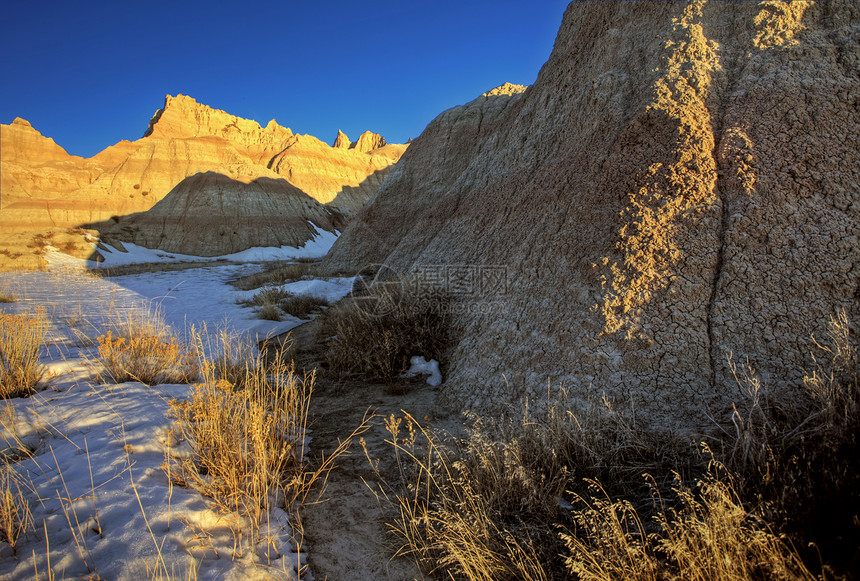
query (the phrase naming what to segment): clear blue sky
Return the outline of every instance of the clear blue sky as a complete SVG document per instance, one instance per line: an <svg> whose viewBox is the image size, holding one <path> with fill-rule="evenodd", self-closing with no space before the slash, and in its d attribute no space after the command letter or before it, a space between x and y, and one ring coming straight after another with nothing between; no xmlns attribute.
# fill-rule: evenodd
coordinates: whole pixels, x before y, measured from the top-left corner
<svg viewBox="0 0 860 581"><path fill-rule="evenodd" d="M383 134L390 143L417 137L436 115L504 82L531 84L550 54L568 0L440 0L417 2L390 0L313 0L269 2L172 1L127 2L5 0L0 28L0 124L21 116L72 154L88 157L121 140L142 138L149 120L166 95L187 94L206 105L266 124L272 117L295 132L311 134L331 144L339 128L355 139L366 129Z"/></svg>

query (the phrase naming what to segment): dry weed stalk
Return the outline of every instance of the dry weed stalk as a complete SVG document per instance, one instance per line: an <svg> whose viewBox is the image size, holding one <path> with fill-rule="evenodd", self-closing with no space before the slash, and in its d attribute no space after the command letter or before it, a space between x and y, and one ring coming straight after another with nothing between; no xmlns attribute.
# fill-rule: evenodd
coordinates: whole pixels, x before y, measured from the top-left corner
<svg viewBox="0 0 860 581"><path fill-rule="evenodd" d="M35 530L33 518L26 492L31 489L9 463L3 463L0 467L0 539L10 545L15 552L17 541L21 534L30 530Z"/></svg>

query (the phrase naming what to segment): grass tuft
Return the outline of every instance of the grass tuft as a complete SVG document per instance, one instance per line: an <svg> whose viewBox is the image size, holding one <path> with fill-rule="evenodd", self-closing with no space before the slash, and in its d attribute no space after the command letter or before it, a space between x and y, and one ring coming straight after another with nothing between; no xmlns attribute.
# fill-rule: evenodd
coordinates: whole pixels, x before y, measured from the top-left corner
<svg viewBox="0 0 860 581"><path fill-rule="evenodd" d="M0 385L0 396L4 399L16 397L25 397L33 393L44 374L44 368L41 364L39 352L47 331L48 322L44 309L39 308L34 316L23 314L17 315L0 313Z"/></svg>
<svg viewBox="0 0 860 581"><path fill-rule="evenodd" d="M172 335L169 327L155 313L144 316L128 316L116 323L116 332L111 330L97 338L98 346L98 358L104 370L99 377L102 382L122 383L129 381L136 381L149 385L161 383L188 383L197 377L199 370L197 354L180 342Z"/></svg>
<svg viewBox="0 0 860 581"><path fill-rule="evenodd" d="M29 502L25 493L26 486L22 486L22 479L10 464L4 462L0 467L0 540L9 544L14 551L18 539L22 533L34 530L34 520L30 508Z"/></svg>
<svg viewBox="0 0 860 581"><path fill-rule="evenodd" d="M0 303L13 303L18 301L17 297L14 291L10 282L6 281L7 282L0 283Z"/></svg>

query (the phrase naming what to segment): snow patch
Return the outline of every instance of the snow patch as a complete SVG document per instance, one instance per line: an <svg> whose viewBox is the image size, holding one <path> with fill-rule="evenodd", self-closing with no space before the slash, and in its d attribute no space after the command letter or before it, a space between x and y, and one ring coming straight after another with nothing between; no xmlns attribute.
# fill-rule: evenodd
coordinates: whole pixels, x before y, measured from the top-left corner
<svg viewBox="0 0 860 581"><path fill-rule="evenodd" d="M403 376L407 378L411 378L420 375L428 375L426 381L430 386L435 387L439 386L442 382L442 376L439 368L439 364L434 358L428 361L422 356L415 356L410 359L411 367Z"/></svg>

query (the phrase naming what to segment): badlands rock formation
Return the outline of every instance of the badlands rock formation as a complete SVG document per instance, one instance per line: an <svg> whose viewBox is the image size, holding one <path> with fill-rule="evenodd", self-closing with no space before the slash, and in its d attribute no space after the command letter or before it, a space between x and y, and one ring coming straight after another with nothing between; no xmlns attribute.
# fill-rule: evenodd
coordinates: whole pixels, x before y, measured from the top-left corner
<svg viewBox="0 0 860 581"><path fill-rule="evenodd" d="M339 130L337 136L332 146L333 148L340 149L347 149L350 147L351 143L347 135L343 131Z"/></svg>
<svg viewBox="0 0 860 581"><path fill-rule="evenodd" d="M110 244L116 240L130 242L149 248L156 248L169 252L203 256L220 256L253 247L302 246L322 230L333 232L343 227L345 220L338 211L321 204L285 180L262 177L246 183L215 172L205 172L186 178L152 208L146 212L123 218L117 225L102 230L102 240Z"/></svg>
<svg viewBox="0 0 860 581"><path fill-rule="evenodd" d="M327 264L340 268L381 263L451 295L456 341L447 363L445 393L457 406L482 410L497 409L527 396L534 406L546 401L548 381L580 395L604 393L658 425L709 425L708 412L724 420L728 404L741 397L726 358L753 366L765 384L778 393L800 388L801 375L811 367L812 335L824 340L827 321L843 308L854 323L860 320L860 85L860 7L850 0L823 2L573 2L568 7L551 56L532 87L518 95L506 89L441 114L414 143L369 205L361 211L331 251Z"/></svg>
<svg viewBox="0 0 860 581"><path fill-rule="evenodd" d="M363 153L367 153L385 146L387 141L380 135L366 130L355 143L351 144L350 148Z"/></svg>
<svg viewBox="0 0 860 581"><path fill-rule="evenodd" d="M260 178L285 180L322 203L328 203L345 194L336 204L342 202L349 213L354 213L373 193L390 168L405 150L405 146L389 146L366 153L357 149L333 149L312 136L296 135L272 120L264 128L254 121L240 118L198 103L192 98L180 95L176 97L167 96L164 107L155 114L144 137L134 142L123 141L88 159L70 156L50 139L43 137L25 121L18 119L13 124L0 126L0 190L2 194L0 227L31 233L47 228L65 228L94 223L147 210L187 177L206 172L218 172L233 180L248 183Z"/></svg>

